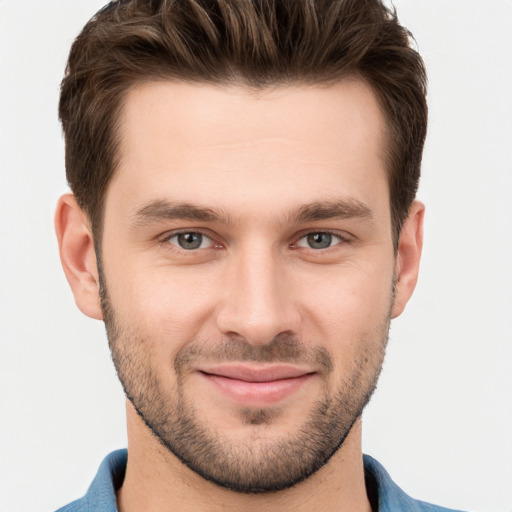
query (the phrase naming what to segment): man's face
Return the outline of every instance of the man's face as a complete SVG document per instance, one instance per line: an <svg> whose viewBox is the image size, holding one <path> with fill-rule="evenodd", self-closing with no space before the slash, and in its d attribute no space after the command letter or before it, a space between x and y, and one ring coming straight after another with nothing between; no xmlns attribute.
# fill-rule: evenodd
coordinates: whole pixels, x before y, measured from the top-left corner
<svg viewBox="0 0 512 512"><path fill-rule="evenodd" d="M325 464L343 442L374 389L383 359L393 305L395 265L384 154L384 119L372 91L359 81L346 81L332 87L283 87L263 92L167 82L144 84L129 92L121 119L121 163L107 191L102 248L103 309L114 359L124 390L141 417L161 442L197 473L218 484L242 492L262 492L285 488L305 478Z"/></svg>

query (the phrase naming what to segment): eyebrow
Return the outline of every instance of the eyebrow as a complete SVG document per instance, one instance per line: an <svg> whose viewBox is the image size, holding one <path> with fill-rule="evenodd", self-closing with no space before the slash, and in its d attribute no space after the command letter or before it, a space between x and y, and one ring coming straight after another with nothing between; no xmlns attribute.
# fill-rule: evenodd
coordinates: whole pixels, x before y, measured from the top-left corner
<svg viewBox="0 0 512 512"><path fill-rule="evenodd" d="M350 219L355 218L373 220L374 216L372 211L366 204L354 199L346 199L344 200L315 202L301 207L294 212L289 216L289 220L299 223L304 222L311 222L332 219Z"/></svg>
<svg viewBox="0 0 512 512"><path fill-rule="evenodd" d="M144 226L151 223L173 220L184 220L232 225L234 221L232 216L225 211L213 209L188 203L159 199L151 202L137 210L133 215L133 225L138 226ZM333 201L320 201L302 206L290 213L286 218L289 223L297 223L312 222L331 219L350 219L355 218L373 220L374 216L372 211L366 204L354 199L345 199Z"/></svg>
<svg viewBox="0 0 512 512"><path fill-rule="evenodd" d="M231 216L225 212L211 209L211 208L186 203L170 201L160 199L153 201L137 210L133 216L133 223L137 226L143 226L155 222L173 220L186 220L202 222L216 222L226 224L232 224Z"/></svg>

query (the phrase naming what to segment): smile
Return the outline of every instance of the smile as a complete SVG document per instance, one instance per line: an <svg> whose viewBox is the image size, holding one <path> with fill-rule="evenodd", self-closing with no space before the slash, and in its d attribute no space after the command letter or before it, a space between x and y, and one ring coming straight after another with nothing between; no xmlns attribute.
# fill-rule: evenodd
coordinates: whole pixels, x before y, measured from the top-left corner
<svg viewBox="0 0 512 512"><path fill-rule="evenodd" d="M292 366L284 365L265 367L252 367L245 365L224 365L200 370L199 371L200 376L205 379L218 391L243 405L250 406L267 405L278 402L296 392L314 376L316 373Z"/></svg>

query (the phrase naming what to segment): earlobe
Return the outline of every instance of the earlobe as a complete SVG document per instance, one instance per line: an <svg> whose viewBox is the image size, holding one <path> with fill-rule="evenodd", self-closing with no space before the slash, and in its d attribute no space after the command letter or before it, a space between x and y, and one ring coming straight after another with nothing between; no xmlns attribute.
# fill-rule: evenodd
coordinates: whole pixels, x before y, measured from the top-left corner
<svg viewBox="0 0 512 512"><path fill-rule="evenodd" d="M65 194L58 201L55 217L55 227L58 240L61 261L66 277L74 295L76 304L85 315L95 319L103 319L100 303L98 274L94 242L87 216L77 203L75 197L71 194Z"/></svg>
<svg viewBox="0 0 512 512"><path fill-rule="evenodd" d="M402 313L414 290L417 282L423 242L423 224L425 208L423 204L416 200L411 206L409 214L402 227L399 242L396 261L395 275L396 281L395 286L395 298L392 311L392 318L395 318Z"/></svg>

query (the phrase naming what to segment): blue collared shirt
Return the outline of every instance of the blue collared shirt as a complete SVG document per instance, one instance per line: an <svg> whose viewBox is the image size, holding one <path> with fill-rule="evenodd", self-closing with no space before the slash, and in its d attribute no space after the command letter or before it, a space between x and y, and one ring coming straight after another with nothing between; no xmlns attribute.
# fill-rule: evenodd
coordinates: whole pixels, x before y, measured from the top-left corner
<svg viewBox="0 0 512 512"><path fill-rule="evenodd" d="M116 497L116 491L122 484L125 473L127 458L127 450L118 450L108 455L103 461L96 476L84 497L58 510L57 512L118 512ZM364 466L367 490L375 512L457 512L413 499L406 494L393 482L383 466L370 456L364 455Z"/></svg>

